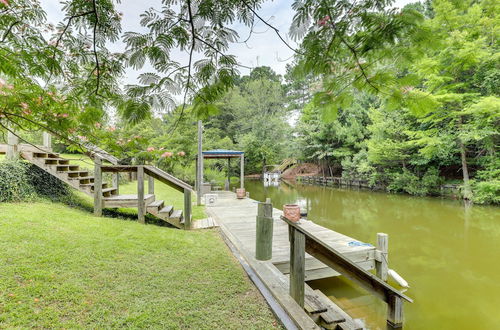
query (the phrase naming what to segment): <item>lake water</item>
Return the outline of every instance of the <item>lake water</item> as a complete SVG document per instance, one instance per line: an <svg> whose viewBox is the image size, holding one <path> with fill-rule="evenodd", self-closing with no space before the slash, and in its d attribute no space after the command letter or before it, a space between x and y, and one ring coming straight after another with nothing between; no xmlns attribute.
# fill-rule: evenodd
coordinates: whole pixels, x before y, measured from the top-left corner
<svg viewBox="0 0 500 330"><path fill-rule="evenodd" d="M410 288L404 293L414 299L414 304L405 303L405 329L500 329L500 208L492 206L476 206L465 208L463 202L446 199L414 197L361 190L353 190L307 185L282 183L277 187L264 187L262 181L249 180L244 184L252 199L263 201L269 196L275 207L281 209L283 204L298 204L308 211L308 219L326 227L365 242L376 245L376 233L381 232L389 234L389 268L394 269L409 282ZM385 329L386 304L341 277L314 281L309 283L314 288L319 288L356 318L362 318L370 329ZM389 283L400 290L394 281Z"/></svg>

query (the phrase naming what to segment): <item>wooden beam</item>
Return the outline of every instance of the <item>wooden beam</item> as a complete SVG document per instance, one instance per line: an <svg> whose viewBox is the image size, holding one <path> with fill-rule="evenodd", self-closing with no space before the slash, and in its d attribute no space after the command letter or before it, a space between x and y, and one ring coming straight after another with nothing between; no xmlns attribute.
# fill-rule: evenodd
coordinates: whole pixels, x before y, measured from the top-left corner
<svg viewBox="0 0 500 330"><path fill-rule="evenodd" d="M101 165L102 172L110 172L114 173L119 172L130 172L134 173L137 172L137 165L103 165L102 167Z"/></svg>
<svg viewBox="0 0 500 330"><path fill-rule="evenodd" d="M44 148L50 151L52 151L52 138L51 134L47 132L43 132L43 144Z"/></svg>
<svg viewBox="0 0 500 330"><path fill-rule="evenodd" d="M118 172L114 172L116 173L113 173L112 183L114 188L116 188L116 194L119 195L119 180L120 174Z"/></svg>
<svg viewBox="0 0 500 330"><path fill-rule="evenodd" d="M388 309L387 324L388 329L401 329L403 326L403 302L401 298L397 296L393 295L389 297L388 305Z"/></svg>
<svg viewBox="0 0 500 330"><path fill-rule="evenodd" d="M244 154L241 154L240 161L240 188L244 188Z"/></svg>
<svg viewBox="0 0 500 330"><path fill-rule="evenodd" d="M198 145L197 166L197 175L196 179L197 195L197 205L201 205L201 199L203 183L203 164L202 143L202 135L203 131L202 122L200 119L198 122Z"/></svg>
<svg viewBox="0 0 500 330"><path fill-rule="evenodd" d="M145 224L145 211L146 211L144 199L144 167L142 166L138 166L137 169L137 184L138 206L138 221L143 224Z"/></svg>
<svg viewBox="0 0 500 330"><path fill-rule="evenodd" d="M8 131L7 134L7 149L6 158L9 160L15 160L19 158L18 149L19 140L18 136L17 136L10 131Z"/></svg>
<svg viewBox="0 0 500 330"><path fill-rule="evenodd" d="M290 232L290 294L299 306L304 307L305 274L305 234L293 228Z"/></svg>
<svg viewBox="0 0 500 330"><path fill-rule="evenodd" d="M101 166L102 162L101 158L97 156L97 157L94 158L94 215L97 216L102 216L103 201L102 190L102 175Z"/></svg>
<svg viewBox="0 0 500 330"><path fill-rule="evenodd" d="M192 191L189 189L184 189L184 229L191 229L191 220L192 208L191 195Z"/></svg>
<svg viewBox="0 0 500 330"><path fill-rule="evenodd" d="M272 257L272 250L273 228L273 219L272 215L273 207L269 198L268 198L265 203L258 203L258 213L256 219L256 247L255 258L258 260L270 260Z"/></svg>

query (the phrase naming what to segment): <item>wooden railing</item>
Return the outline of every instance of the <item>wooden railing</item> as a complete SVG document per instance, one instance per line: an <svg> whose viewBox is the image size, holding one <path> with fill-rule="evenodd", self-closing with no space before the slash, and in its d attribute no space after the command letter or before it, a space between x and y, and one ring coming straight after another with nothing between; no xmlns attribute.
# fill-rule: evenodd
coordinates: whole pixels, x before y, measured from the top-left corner
<svg viewBox="0 0 500 330"><path fill-rule="evenodd" d="M282 216L281 219L287 223L289 227L290 251L290 294L299 305L304 306L305 254L306 252L320 261L359 285L388 304L388 309L387 324L390 329L402 328L403 322L403 301L414 302L408 297L347 258L301 226L300 223L293 222Z"/></svg>
<svg viewBox="0 0 500 330"><path fill-rule="evenodd" d="M184 227L188 229L191 227L191 195L193 188L188 184L180 180L160 169L150 165L102 165L102 160L99 155L94 158L95 163L94 172L94 210L98 209L98 213L102 213L102 173L105 172L117 173L122 172L133 172L137 173L138 221L145 224L146 207L144 199L144 186L145 174L149 177L148 190L148 194L154 194L154 178L176 189L184 194Z"/></svg>

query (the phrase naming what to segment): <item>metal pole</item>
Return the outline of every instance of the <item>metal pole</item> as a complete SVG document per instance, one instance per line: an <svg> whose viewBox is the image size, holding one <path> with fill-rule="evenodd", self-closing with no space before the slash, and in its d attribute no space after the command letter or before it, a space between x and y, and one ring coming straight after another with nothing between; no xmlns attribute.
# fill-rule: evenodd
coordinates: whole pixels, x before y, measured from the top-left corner
<svg viewBox="0 0 500 330"><path fill-rule="evenodd" d="M240 165L240 188L244 188L244 154L241 154Z"/></svg>
<svg viewBox="0 0 500 330"><path fill-rule="evenodd" d="M200 119L198 122L198 148L197 165L198 163L197 170L197 205L201 205L201 198L203 183L203 165L202 144L202 135L203 131L202 122Z"/></svg>

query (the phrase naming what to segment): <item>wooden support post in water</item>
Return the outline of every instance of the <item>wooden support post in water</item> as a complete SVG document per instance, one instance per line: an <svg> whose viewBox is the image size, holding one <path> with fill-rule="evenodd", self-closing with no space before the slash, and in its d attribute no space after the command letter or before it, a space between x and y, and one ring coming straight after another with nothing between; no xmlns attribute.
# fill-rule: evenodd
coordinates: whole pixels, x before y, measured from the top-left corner
<svg viewBox="0 0 500 330"><path fill-rule="evenodd" d="M384 233L377 233L377 241L376 260L375 264L376 268L376 275L384 281L387 281L388 271L388 235Z"/></svg>
<svg viewBox="0 0 500 330"><path fill-rule="evenodd" d="M143 224L145 224L145 212L144 191L144 167L142 166L138 166L137 169L137 180L138 212L138 221Z"/></svg>
<svg viewBox="0 0 500 330"><path fill-rule="evenodd" d="M192 209L191 194L191 190L185 188L184 191L184 229L188 229L187 230L191 229L191 217Z"/></svg>
<svg viewBox="0 0 500 330"><path fill-rule="evenodd" d="M52 151L52 138L51 134L47 132L43 132L43 144L44 148L50 151Z"/></svg>
<svg viewBox="0 0 500 330"><path fill-rule="evenodd" d="M16 135L9 131L7 133L7 149L6 158L9 160L14 160L18 159L18 149L19 139Z"/></svg>
<svg viewBox="0 0 500 330"><path fill-rule="evenodd" d="M154 178L152 176L148 176L148 194L154 194Z"/></svg>
<svg viewBox="0 0 500 330"><path fill-rule="evenodd" d="M391 330L394 329L403 329L403 302L401 298L395 295L391 295L388 300L388 308L387 325L387 329Z"/></svg>
<svg viewBox="0 0 500 330"><path fill-rule="evenodd" d="M290 294L293 299L302 307L304 307L305 275L305 235L301 232L293 228L289 231L290 237Z"/></svg>
<svg viewBox="0 0 500 330"><path fill-rule="evenodd" d="M270 198L267 198L265 203L258 203L258 213L256 219L256 256L255 254L257 260L270 260L272 257L272 250L273 228L273 220L272 213L273 207Z"/></svg>
<svg viewBox="0 0 500 330"><path fill-rule="evenodd" d="M103 199L102 190L102 171L101 167L102 163L102 159L97 155L95 155L94 160L94 216L102 216Z"/></svg>

